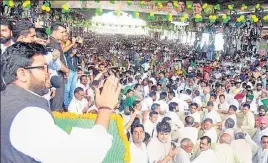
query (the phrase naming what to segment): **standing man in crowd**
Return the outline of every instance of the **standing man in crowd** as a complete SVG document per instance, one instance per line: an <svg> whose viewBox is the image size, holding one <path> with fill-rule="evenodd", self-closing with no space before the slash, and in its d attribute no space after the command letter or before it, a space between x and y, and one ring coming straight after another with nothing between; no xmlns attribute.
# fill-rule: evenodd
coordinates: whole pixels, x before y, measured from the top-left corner
<svg viewBox="0 0 268 163"><path fill-rule="evenodd" d="M64 66L67 66L67 62L65 57L63 53L63 50L61 46L60 41L63 40L64 37L66 33L66 28L63 24L59 23L52 23L51 28L51 32L52 32L48 46L58 50L60 53L60 59ZM55 98L51 99L51 110L62 110L63 108L64 90L66 82L66 78L68 75L68 73L65 74L61 71L57 71L58 75L62 81L61 87L57 89L56 90Z"/></svg>
<svg viewBox="0 0 268 163"><path fill-rule="evenodd" d="M81 64L82 62L81 53L80 55L77 49L77 46L78 44L75 39L71 40L75 43L71 49L65 53L64 54L66 58L68 67L70 73L69 74L67 83L65 84L64 99L64 107L67 108L68 108L68 106L73 97L74 93L74 89L76 88L77 80L77 76L78 64Z"/></svg>

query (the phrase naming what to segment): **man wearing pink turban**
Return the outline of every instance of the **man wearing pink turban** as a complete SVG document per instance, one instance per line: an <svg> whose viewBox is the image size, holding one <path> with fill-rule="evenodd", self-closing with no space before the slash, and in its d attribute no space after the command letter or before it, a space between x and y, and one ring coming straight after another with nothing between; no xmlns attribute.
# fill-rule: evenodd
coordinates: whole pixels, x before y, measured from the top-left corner
<svg viewBox="0 0 268 163"><path fill-rule="evenodd" d="M257 125L258 127L257 132L255 137L255 141L258 145L262 145L260 144L261 140L261 137L265 135L268 136L268 117L266 116L261 116L263 117L259 117L257 120Z"/></svg>

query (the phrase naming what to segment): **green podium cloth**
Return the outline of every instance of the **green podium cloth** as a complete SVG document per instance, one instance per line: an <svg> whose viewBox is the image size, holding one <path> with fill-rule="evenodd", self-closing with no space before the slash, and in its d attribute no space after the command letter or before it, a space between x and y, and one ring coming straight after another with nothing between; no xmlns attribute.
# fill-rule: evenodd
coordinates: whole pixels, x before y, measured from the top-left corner
<svg viewBox="0 0 268 163"><path fill-rule="evenodd" d="M116 119L122 117L117 117L120 115L113 115L114 117L115 118L111 118L109 126L108 132L113 138L112 146L110 150L108 152L104 160L103 159L103 163L122 163L127 162L124 159L127 152L126 153L126 149L122 136L122 134L120 135L118 126L124 124L116 124L122 122ZM69 134L71 133L72 127L88 128L92 128L93 127L95 123L96 115L90 114L83 115L83 117L77 117L80 115L76 115L72 113L58 113L53 112L55 124ZM101 141L100 139L100 144L98 145L101 145ZM88 117L85 116L88 115Z"/></svg>

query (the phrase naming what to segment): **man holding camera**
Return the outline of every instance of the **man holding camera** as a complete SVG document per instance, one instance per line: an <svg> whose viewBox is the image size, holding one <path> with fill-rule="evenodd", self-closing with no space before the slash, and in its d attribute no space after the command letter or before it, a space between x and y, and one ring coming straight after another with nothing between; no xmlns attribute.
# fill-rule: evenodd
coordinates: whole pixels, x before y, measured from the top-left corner
<svg viewBox="0 0 268 163"><path fill-rule="evenodd" d="M66 58L68 69L69 67L70 72L69 74L67 83L65 84L64 97L64 107L67 108L71 101L74 94L74 91L76 87L77 81L77 74L78 64L81 64L82 61L81 54L80 55L77 49L78 43L76 39L74 38L73 37L72 42L76 42L75 43L70 50L65 53L64 54Z"/></svg>

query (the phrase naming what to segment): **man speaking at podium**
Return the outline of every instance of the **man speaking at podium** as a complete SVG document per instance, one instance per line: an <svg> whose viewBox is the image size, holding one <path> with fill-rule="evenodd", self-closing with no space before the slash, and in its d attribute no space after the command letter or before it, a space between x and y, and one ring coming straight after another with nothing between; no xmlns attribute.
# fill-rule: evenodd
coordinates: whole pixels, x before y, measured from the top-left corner
<svg viewBox="0 0 268 163"><path fill-rule="evenodd" d="M69 135L61 129L56 126L49 107L48 101L41 96L47 93L50 86L49 76L47 69L46 61L44 57L45 50L40 44L22 43L19 42L9 47L1 57L1 74L6 84L6 90L1 92L1 163L8 163L12 162L21 163L39 162L52 163L81 163L88 162L101 163L112 144L112 136L107 133L107 129L109 124L109 118L112 113L117 103L121 87L118 83L118 79L112 76L107 79L103 87L102 94L97 88L96 93L96 101L99 111L97 117L95 126L91 129L73 128Z"/></svg>

